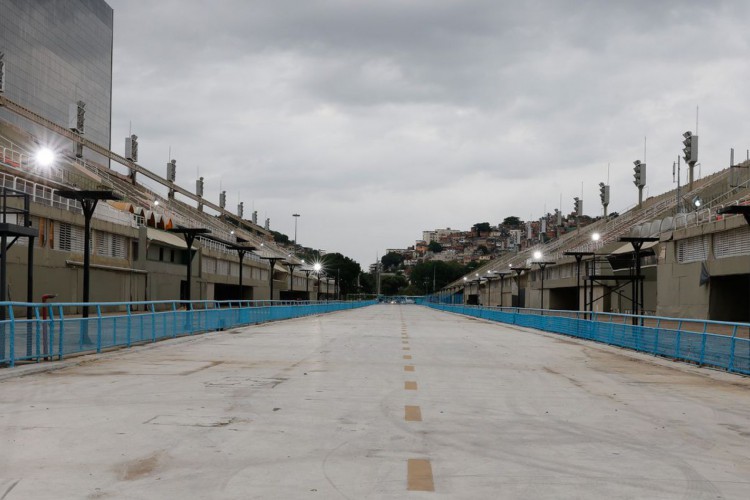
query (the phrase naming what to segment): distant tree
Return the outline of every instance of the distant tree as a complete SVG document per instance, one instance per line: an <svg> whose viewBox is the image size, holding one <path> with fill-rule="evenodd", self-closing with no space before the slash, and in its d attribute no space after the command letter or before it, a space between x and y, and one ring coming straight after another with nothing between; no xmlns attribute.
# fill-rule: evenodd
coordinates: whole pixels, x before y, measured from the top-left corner
<svg viewBox="0 0 750 500"><path fill-rule="evenodd" d="M491 228L491 226L489 222L482 222L480 223L476 223L472 228L476 233L477 234L490 232Z"/></svg>
<svg viewBox="0 0 750 500"><path fill-rule="evenodd" d="M480 266L480 263L474 260L470 261L465 267L465 272L464 274L472 271Z"/></svg>
<svg viewBox="0 0 750 500"><path fill-rule="evenodd" d="M410 277L412 285L419 288L420 293L431 293L435 290L439 290L448 284L459 278L467 272L465 267L457 262L430 261L418 264L412 268ZM433 278L435 286L433 291Z"/></svg>
<svg viewBox="0 0 750 500"><path fill-rule="evenodd" d="M359 282L360 286L359 293L376 293L375 278L373 274L369 273L361 273L359 276Z"/></svg>
<svg viewBox="0 0 750 500"><path fill-rule="evenodd" d="M477 252L483 254L481 255L485 255L489 254L489 251L485 245L479 245L476 250Z"/></svg>
<svg viewBox="0 0 750 500"><path fill-rule="evenodd" d="M388 252L381 258L381 262L385 270L390 271L394 270L400 266L404 260L404 256L398 253L394 252Z"/></svg>
<svg viewBox="0 0 750 500"><path fill-rule="evenodd" d="M273 236L276 243L287 244L291 243L290 242L289 237L286 235L279 232L275 231L272 230L271 232Z"/></svg>
<svg viewBox="0 0 750 500"><path fill-rule="evenodd" d="M443 251L443 246L439 243L435 241L432 241L428 246L428 250L434 253L439 253Z"/></svg>
<svg viewBox="0 0 750 500"><path fill-rule="evenodd" d="M354 260L339 253L330 253L323 256L321 260L323 267L323 271L330 277L339 279L340 292L342 297L350 293L356 293L357 289L356 283L358 277L362 271L360 265Z"/></svg>
<svg viewBox="0 0 750 500"><path fill-rule="evenodd" d="M504 219L502 225L508 227L512 228L516 228L520 226L521 224L519 217L515 216L509 216Z"/></svg>
<svg viewBox="0 0 750 500"><path fill-rule="evenodd" d="M404 276L396 275L387 275L381 277L381 293L385 295L394 295L398 294L400 290L404 289L409 285L408 280Z"/></svg>

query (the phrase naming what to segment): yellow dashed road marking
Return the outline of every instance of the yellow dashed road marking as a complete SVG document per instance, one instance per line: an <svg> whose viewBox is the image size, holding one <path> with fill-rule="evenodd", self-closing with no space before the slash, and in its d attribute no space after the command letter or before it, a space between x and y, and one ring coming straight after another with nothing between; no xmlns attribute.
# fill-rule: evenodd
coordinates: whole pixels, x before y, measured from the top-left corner
<svg viewBox="0 0 750 500"><path fill-rule="evenodd" d="M405 390L417 390L417 382L413 381L405 381Z"/></svg>
<svg viewBox="0 0 750 500"><path fill-rule="evenodd" d="M405 421L422 421L421 411L419 406L405 406Z"/></svg>
<svg viewBox="0 0 750 500"><path fill-rule="evenodd" d="M404 366L404 371L410 372L414 372L415 371L415 367L412 365L408 365Z"/></svg>
<svg viewBox="0 0 750 500"><path fill-rule="evenodd" d="M407 360L411 360L412 358L412 356L410 355L403 355L403 359Z"/></svg>
<svg viewBox="0 0 750 500"><path fill-rule="evenodd" d="M429 460L421 459L409 459L407 466L407 489L410 491L425 491L434 492L434 485L431 464Z"/></svg>

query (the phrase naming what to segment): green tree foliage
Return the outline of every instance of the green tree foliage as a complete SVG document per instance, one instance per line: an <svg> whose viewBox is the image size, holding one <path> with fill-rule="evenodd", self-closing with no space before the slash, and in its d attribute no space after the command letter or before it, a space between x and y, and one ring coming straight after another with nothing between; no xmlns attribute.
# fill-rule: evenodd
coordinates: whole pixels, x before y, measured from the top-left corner
<svg viewBox="0 0 750 500"><path fill-rule="evenodd" d="M477 234L482 233L486 233L490 232L491 228L491 226L489 222L483 222L479 223L476 223L472 228Z"/></svg>
<svg viewBox="0 0 750 500"><path fill-rule="evenodd" d="M286 235L279 232L275 231L272 230L271 232L273 236L276 243L287 244L291 243L290 242L289 237Z"/></svg>
<svg viewBox="0 0 750 500"><path fill-rule="evenodd" d="M404 276L398 275L386 275L381 277L381 294L386 295L396 295L401 293L401 290L404 290L409 285L408 281Z"/></svg>
<svg viewBox="0 0 750 500"><path fill-rule="evenodd" d="M435 253L439 253L443 251L443 246L439 243L435 241L433 241L429 243L428 247L428 251Z"/></svg>
<svg viewBox="0 0 750 500"><path fill-rule="evenodd" d="M323 265L323 270L326 275L333 278L338 277L341 294L343 298L346 294L357 293L357 278L361 272L361 267L357 262L339 253L331 253L322 256L321 261Z"/></svg>
<svg viewBox="0 0 750 500"><path fill-rule="evenodd" d="M502 225L509 228L518 228L521 224L519 217L515 216L509 216L504 219Z"/></svg>
<svg viewBox="0 0 750 500"><path fill-rule="evenodd" d="M466 265L464 274L472 271L480 267L480 263L474 260L473 260Z"/></svg>
<svg viewBox="0 0 750 500"><path fill-rule="evenodd" d="M421 293L432 293L434 290L438 290L464 275L467 271L466 267L457 262L430 261L418 264L413 268L410 276L412 285L418 288ZM433 291L433 277L434 276L435 287Z"/></svg>
<svg viewBox="0 0 750 500"><path fill-rule="evenodd" d="M362 273L359 278L360 288L359 293L369 293L373 294L376 293L375 281L375 277L370 273Z"/></svg>
<svg viewBox="0 0 750 500"><path fill-rule="evenodd" d="M394 252L388 252L381 258L381 262L385 271L393 271L402 265L404 258L401 254Z"/></svg>
<svg viewBox="0 0 750 500"><path fill-rule="evenodd" d="M485 255L489 254L489 252L488 248L484 245L479 245L477 248L477 252L482 253L480 254Z"/></svg>

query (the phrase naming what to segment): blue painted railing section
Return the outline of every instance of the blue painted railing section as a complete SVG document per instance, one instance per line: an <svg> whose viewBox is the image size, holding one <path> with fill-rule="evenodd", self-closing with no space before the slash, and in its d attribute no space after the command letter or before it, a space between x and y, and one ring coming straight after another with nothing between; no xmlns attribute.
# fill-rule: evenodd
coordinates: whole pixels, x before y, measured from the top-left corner
<svg viewBox="0 0 750 500"><path fill-rule="evenodd" d="M425 301L426 306L439 310L581 338L683 361L724 369L728 371L750 375L750 324L653 317L636 317L629 315L559 311L547 311L513 308L492 308L463 305L449 305Z"/></svg>
<svg viewBox="0 0 750 500"><path fill-rule="evenodd" d="M88 319L80 315L82 303L0 303L6 318L0 321L0 365L13 366L20 361L37 361L49 359L61 359L66 355L84 352L100 352L104 349L121 346L126 347L136 344L246 325L327 313L373 305L376 301L337 302L235 301L230 302L196 301L189 302L167 302L90 303Z"/></svg>

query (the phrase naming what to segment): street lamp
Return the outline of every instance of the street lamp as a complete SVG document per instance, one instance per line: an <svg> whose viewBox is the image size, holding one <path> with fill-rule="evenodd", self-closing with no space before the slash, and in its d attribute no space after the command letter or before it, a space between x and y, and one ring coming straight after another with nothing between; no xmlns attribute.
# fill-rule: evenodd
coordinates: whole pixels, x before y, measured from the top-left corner
<svg viewBox="0 0 750 500"><path fill-rule="evenodd" d="M295 223L294 234L294 245L298 244L297 243L297 221L300 216L300 214L296 213L292 215L294 218Z"/></svg>
<svg viewBox="0 0 750 500"><path fill-rule="evenodd" d="M322 269L322 265L318 262L316 262L313 266L313 271L316 273L317 277L317 282L316 301L320 301L320 276Z"/></svg>
<svg viewBox="0 0 750 500"><path fill-rule="evenodd" d="M270 296L269 300L272 301L274 300L273 289L273 278L274 268L277 261L284 260L280 257L270 256L260 256L260 258L269 262L269 271L270 277L269 281L270 287Z"/></svg>
<svg viewBox="0 0 750 500"><path fill-rule="evenodd" d="M567 251L562 254L568 256L573 256L576 261L577 272L576 276L577 278L576 282L577 298L577 310L581 310L580 303L580 282L581 264L583 257L588 256L593 256L596 254L593 252L583 252ZM584 306L585 304L585 289L584 287Z"/></svg>
<svg viewBox="0 0 750 500"><path fill-rule="evenodd" d="M489 270L488 269L486 278L487 282L487 307L491 307L491 290L492 280L498 278L496 275L495 271Z"/></svg>
<svg viewBox="0 0 750 500"><path fill-rule="evenodd" d="M525 299L523 304L521 304L521 298L520 277L521 273L525 271L529 271L531 268L522 266L515 267L511 265L513 264L509 264L510 270L515 272L516 276L518 292L518 302L517 307L525 307Z"/></svg>
<svg viewBox="0 0 750 500"><path fill-rule="evenodd" d="M206 228L190 228L179 226L178 227L169 229L168 232L179 233L183 235L187 245L187 271L186 294L186 301L188 301L188 307L191 307L189 303L191 299L191 285L192 263L192 245L197 235L202 234L208 234L212 232Z"/></svg>
<svg viewBox="0 0 750 500"><path fill-rule="evenodd" d="M58 195L64 198L71 199L78 201L81 205L84 216L84 250L83 263L84 267L83 282L83 300L84 304L82 314L84 318L88 317L89 288L90 268L90 259L91 219L99 200L121 200L122 198L110 190L96 190L88 191L66 190L59 190Z"/></svg>
<svg viewBox="0 0 750 500"><path fill-rule="evenodd" d="M290 295L292 300L294 299L293 294L294 290L293 285L294 287L293 279L294 281L294 277L293 273L295 268L300 266L300 264L298 264L291 262L287 261L286 264L290 274Z"/></svg>
<svg viewBox="0 0 750 500"><path fill-rule="evenodd" d="M538 265L540 269L541 273L541 305L542 315L544 310L544 277L546 265L554 264L556 263L552 261L542 261L543 254L539 251L534 252L534 253L534 263Z"/></svg>

